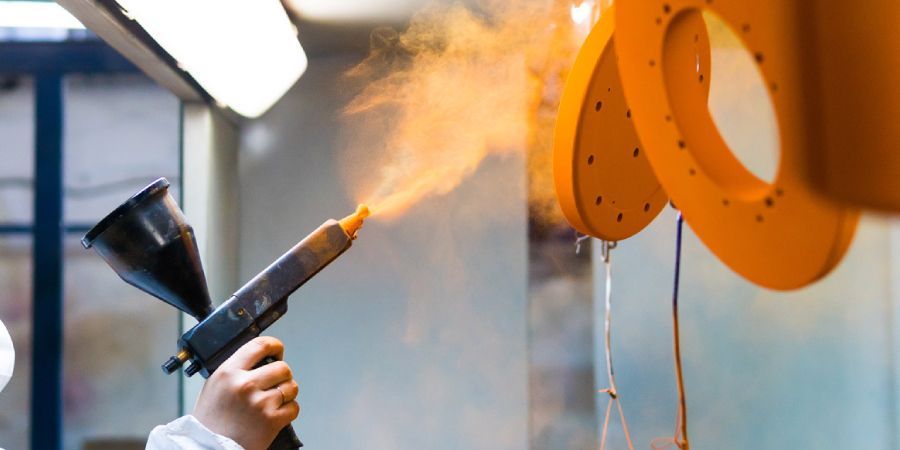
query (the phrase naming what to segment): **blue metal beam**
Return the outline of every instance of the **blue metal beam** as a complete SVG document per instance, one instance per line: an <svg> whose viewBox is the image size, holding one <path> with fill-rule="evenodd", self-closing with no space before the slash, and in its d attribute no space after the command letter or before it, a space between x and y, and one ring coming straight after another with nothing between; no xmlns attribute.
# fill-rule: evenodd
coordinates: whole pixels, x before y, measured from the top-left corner
<svg viewBox="0 0 900 450"><path fill-rule="evenodd" d="M0 42L0 73L7 74L71 73L140 73L139 69L104 42L93 39L82 41L44 42Z"/></svg>
<svg viewBox="0 0 900 450"><path fill-rule="evenodd" d="M0 224L0 238L4 235L17 235L26 234L30 235L34 232L34 228L30 224L11 223L7 224ZM69 225L65 225L64 230L65 234L84 234L94 226L86 224L71 224Z"/></svg>
<svg viewBox="0 0 900 450"><path fill-rule="evenodd" d="M19 235L26 234L31 235L33 231L33 227L28 224L2 224L0 227L0 236L7 235Z"/></svg>
<svg viewBox="0 0 900 450"><path fill-rule="evenodd" d="M40 73L35 78L35 179L33 241L33 344L32 348L33 366L31 376L31 449L61 450L62 446L62 409L63 305L63 75L59 73Z"/></svg>

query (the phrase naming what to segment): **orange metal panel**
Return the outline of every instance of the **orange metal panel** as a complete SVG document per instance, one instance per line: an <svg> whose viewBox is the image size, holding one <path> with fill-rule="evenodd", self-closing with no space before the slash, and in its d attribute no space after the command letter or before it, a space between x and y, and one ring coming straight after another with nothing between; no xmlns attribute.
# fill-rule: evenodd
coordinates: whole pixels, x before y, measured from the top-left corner
<svg viewBox="0 0 900 450"><path fill-rule="evenodd" d="M613 39L615 19L613 8L605 11L580 50L563 92L556 126L553 159L557 195L565 216L572 226L582 233L610 241L625 239L637 233L649 224L667 203L666 195L648 163L645 151L634 129L632 113L622 90ZM710 50L705 26L701 22L694 30L700 38L696 54L678 67L688 74L695 77L699 73L709 74ZM709 83L705 83L702 89L695 90L698 100L706 101Z"/></svg>
<svg viewBox="0 0 900 450"><path fill-rule="evenodd" d="M644 0L621 2L616 9L616 45L625 93L634 113L633 119L649 160L660 181L699 237L725 264L754 283L773 289L797 289L817 280L836 267L852 240L858 216L856 211L839 207L815 196L803 181L807 152L813 148L807 131L816 123L802 106L809 93L805 71L799 70L800 46L785 44L799 41L799 24L806 14L799 1L771 0ZM679 69L679 62L694 57L699 40L696 30L704 7L715 12L738 33L746 47L753 53L771 96L780 130L781 158L778 174L771 185L753 176L735 157L719 133L701 96L696 93L707 80Z"/></svg>
<svg viewBox="0 0 900 450"><path fill-rule="evenodd" d="M809 95L801 105L811 120L809 128L811 145L800 149L807 165L808 180L813 188L825 195L851 205L900 213L900 77L900 3L896 0L868 0L861 2L842 0L819 0L812 2L802 2L805 10L793 16L794 24L800 32L797 42L804 47L796 64L810 87Z"/></svg>

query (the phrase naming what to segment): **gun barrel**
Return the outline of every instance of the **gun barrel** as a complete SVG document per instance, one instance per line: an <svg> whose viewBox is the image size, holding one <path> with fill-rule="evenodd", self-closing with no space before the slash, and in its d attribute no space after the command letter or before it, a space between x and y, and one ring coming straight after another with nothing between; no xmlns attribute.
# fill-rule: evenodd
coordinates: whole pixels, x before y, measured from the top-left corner
<svg viewBox="0 0 900 450"><path fill-rule="evenodd" d="M348 249L369 211L362 205L355 213L340 221L328 220L239 289L230 298L194 327L183 335L179 342L182 350L191 353L192 369L186 372L189 376L198 371L206 378L238 348L256 336L286 313L288 296L300 287Z"/></svg>
<svg viewBox="0 0 900 450"><path fill-rule="evenodd" d="M352 239L336 220L329 220L293 247L232 295L236 298L251 301L253 310L261 312L268 308L271 304L287 297L349 248L352 244Z"/></svg>

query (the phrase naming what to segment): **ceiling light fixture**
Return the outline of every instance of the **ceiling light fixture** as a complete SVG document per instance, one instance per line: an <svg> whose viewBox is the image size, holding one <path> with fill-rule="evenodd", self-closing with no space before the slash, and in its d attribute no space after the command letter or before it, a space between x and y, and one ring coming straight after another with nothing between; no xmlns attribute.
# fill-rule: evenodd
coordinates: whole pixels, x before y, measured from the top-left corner
<svg viewBox="0 0 900 450"><path fill-rule="evenodd" d="M84 29L83 25L67 11L55 3L47 2L21 1L0 1L0 28L34 28L57 29Z"/></svg>
<svg viewBox="0 0 900 450"><path fill-rule="evenodd" d="M125 13L136 22L168 53L177 61L178 66L196 80L215 101L246 117L257 117L266 111L295 83L307 68L307 58L298 40L296 29L278 0L130 0L115 0Z"/></svg>

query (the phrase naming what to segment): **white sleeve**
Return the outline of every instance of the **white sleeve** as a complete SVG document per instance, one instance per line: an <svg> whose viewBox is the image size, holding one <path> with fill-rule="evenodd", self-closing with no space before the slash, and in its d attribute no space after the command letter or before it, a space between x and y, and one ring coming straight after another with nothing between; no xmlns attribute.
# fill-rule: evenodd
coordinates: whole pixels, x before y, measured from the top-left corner
<svg viewBox="0 0 900 450"><path fill-rule="evenodd" d="M155 427L150 434L145 450L245 450L230 438L212 432L191 415L186 415L167 424Z"/></svg>

